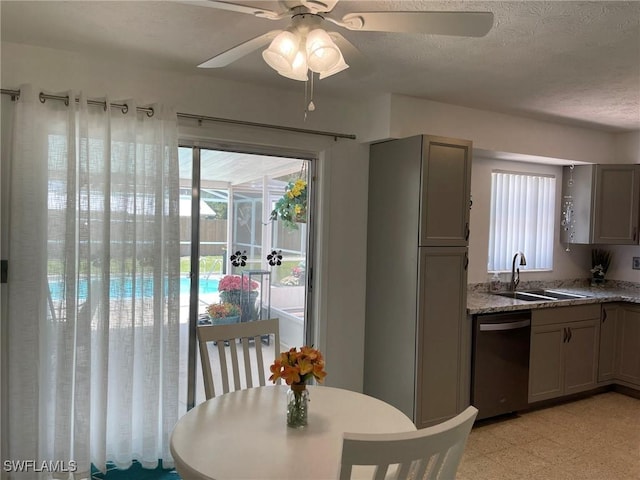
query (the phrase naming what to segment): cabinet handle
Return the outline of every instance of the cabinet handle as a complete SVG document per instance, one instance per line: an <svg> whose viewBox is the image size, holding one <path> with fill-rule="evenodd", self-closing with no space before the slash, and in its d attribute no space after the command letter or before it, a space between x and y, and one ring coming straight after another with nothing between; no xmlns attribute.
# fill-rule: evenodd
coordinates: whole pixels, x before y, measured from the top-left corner
<svg viewBox="0 0 640 480"><path fill-rule="evenodd" d="M468 253L465 253L465 257L464 270L467 270L468 268L469 262L469 258Z"/></svg>
<svg viewBox="0 0 640 480"><path fill-rule="evenodd" d="M465 241L468 241L470 236L470 232L469 223L468 221L465 226ZM634 239L635 241L635 236Z"/></svg>
<svg viewBox="0 0 640 480"><path fill-rule="evenodd" d="M602 323L604 323L606 321L607 317L607 313L606 309L603 309L603 314Z"/></svg>
<svg viewBox="0 0 640 480"><path fill-rule="evenodd" d="M567 339L567 330L566 326L563 330L564 335L563 338L563 343L566 343Z"/></svg>
<svg viewBox="0 0 640 480"><path fill-rule="evenodd" d="M567 342L570 342L572 337L572 333L571 328L566 329L568 330L568 338Z"/></svg>

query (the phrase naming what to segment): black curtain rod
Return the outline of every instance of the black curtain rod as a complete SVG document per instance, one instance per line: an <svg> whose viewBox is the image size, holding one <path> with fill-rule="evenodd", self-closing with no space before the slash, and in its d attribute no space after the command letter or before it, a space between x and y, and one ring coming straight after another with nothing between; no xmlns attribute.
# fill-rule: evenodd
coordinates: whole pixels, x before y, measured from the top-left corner
<svg viewBox="0 0 640 480"><path fill-rule="evenodd" d="M176 112L177 117L182 118L196 120L200 123L204 121L208 121L220 123L226 123L263 128L315 135L334 137L335 141L339 138L356 140L356 135L333 132L312 130L253 122L200 115ZM55 95L51 95L41 92L39 95L40 100L43 104L46 100L55 100L64 101L67 106L70 100L68 96ZM1 89L0 93L6 95L10 95L13 100L19 99L20 94L20 90ZM107 105L105 101L87 99L87 103L93 105L97 105L106 109ZM154 115L154 110L150 107L137 107L137 111L144 112L150 117ZM124 113L128 113L128 105L111 103L110 107L119 109ZM79 98L74 100L78 102Z"/></svg>

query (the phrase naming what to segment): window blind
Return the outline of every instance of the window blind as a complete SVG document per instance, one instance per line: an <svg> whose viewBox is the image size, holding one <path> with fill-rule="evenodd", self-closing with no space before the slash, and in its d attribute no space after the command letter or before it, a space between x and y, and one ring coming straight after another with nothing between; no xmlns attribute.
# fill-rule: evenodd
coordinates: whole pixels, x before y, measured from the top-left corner
<svg viewBox="0 0 640 480"><path fill-rule="evenodd" d="M494 171L492 175L488 269L490 271L511 271L512 256L519 251L523 252L527 260L527 269L553 269L553 250L556 180L554 176L535 174Z"/></svg>

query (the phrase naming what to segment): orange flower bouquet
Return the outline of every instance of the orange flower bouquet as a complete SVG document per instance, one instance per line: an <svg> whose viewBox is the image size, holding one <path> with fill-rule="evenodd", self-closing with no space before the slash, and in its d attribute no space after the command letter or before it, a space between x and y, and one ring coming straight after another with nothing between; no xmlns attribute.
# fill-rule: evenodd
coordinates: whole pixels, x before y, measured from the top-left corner
<svg viewBox="0 0 640 480"><path fill-rule="evenodd" d="M287 385L303 385L312 378L314 378L321 383L327 374L324 368L324 359L322 355L318 350L308 346L302 346L299 351L294 347L287 352L282 352L279 359L276 359L270 368L272 374L269 379L274 383L280 378L284 379Z"/></svg>
<svg viewBox="0 0 640 480"><path fill-rule="evenodd" d="M279 358L274 361L270 368L272 374L269 379L274 383L281 378L292 388L287 392L287 426L295 428L302 428L307 425L307 409L309 394L305 383L313 378L321 383L327 374L324 368L325 363L322 354L317 350L308 346L302 346L298 352L295 347L286 352L282 352Z"/></svg>

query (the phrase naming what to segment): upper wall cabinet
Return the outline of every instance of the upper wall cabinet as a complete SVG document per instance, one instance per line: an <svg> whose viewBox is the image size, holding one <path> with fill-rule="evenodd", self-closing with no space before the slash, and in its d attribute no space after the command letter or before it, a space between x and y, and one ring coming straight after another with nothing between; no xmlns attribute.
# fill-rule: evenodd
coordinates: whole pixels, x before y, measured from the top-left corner
<svg viewBox="0 0 640 480"><path fill-rule="evenodd" d="M581 165L573 167L563 167L563 192L561 222L561 241L565 243L588 244L639 244L640 200L640 165Z"/></svg>
<svg viewBox="0 0 640 480"><path fill-rule="evenodd" d="M422 142L423 160L421 164L421 181L422 185L420 241L420 246L467 246L469 238L470 198L472 142L425 135Z"/></svg>
<svg viewBox="0 0 640 480"><path fill-rule="evenodd" d="M596 168L593 233L593 243L608 244L638 244L638 230L640 199L640 166L632 165L598 165Z"/></svg>

